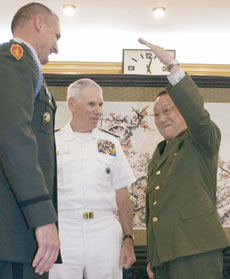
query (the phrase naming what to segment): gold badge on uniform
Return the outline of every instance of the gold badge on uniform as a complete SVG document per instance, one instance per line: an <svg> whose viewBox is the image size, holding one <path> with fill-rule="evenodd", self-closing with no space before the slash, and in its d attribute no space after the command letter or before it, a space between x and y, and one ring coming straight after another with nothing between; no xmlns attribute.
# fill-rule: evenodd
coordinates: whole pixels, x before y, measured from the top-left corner
<svg viewBox="0 0 230 279"><path fill-rule="evenodd" d="M110 141L102 139L100 139L100 141L99 139L97 143L98 145L98 152L101 153L108 154L106 155L116 156L116 147L114 143Z"/></svg>
<svg viewBox="0 0 230 279"><path fill-rule="evenodd" d="M11 54L18 60L20 60L23 55L24 51L22 47L18 44L12 44L10 50Z"/></svg>
<svg viewBox="0 0 230 279"><path fill-rule="evenodd" d="M45 123L49 123L51 118L50 117L50 113L46 112L43 114L43 122Z"/></svg>

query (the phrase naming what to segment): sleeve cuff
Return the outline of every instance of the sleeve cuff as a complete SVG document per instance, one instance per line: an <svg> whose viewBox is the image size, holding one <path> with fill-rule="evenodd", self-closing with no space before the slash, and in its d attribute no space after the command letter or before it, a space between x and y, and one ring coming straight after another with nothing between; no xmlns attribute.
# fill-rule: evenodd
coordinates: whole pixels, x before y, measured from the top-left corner
<svg viewBox="0 0 230 279"><path fill-rule="evenodd" d="M34 228L52 223L55 223L57 220L57 215L53 205L52 200L47 200L42 202L41 202L30 205L22 208L23 214L25 218L28 227L30 228Z"/></svg>
<svg viewBox="0 0 230 279"><path fill-rule="evenodd" d="M185 75L185 72L181 69L180 69L174 73L167 76L167 77L169 81L172 86L177 85L175 84L179 83L179 81L183 79Z"/></svg>

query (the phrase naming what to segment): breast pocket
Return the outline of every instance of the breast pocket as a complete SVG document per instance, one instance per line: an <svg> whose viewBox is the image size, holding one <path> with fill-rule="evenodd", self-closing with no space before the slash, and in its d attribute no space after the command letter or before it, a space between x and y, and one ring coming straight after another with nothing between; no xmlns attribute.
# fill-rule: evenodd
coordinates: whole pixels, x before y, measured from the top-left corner
<svg viewBox="0 0 230 279"><path fill-rule="evenodd" d="M169 155L167 162L169 164L168 167L168 171L166 177L173 175L175 175L185 170L185 168L187 168L189 164L188 159L189 161L189 156L185 156L182 151L177 153L176 152L174 153Z"/></svg>
<svg viewBox="0 0 230 279"><path fill-rule="evenodd" d="M54 124L53 126L54 111L52 107L45 103L40 101L35 102L34 113L31 126L34 130L39 131L46 134L53 134L53 130Z"/></svg>
<svg viewBox="0 0 230 279"><path fill-rule="evenodd" d="M52 134L53 132L53 113L54 113L51 107L47 106L46 106L43 114L41 118L42 122L41 120L41 131L48 134Z"/></svg>
<svg viewBox="0 0 230 279"><path fill-rule="evenodd" d="M116 157L106 154L100 153L98 154L97 155L97 176L98 180L102 183L110 183L113 176L116 163Z"/></svg>
<svg viewBox="0 0 230 279"><path fill-rule="evenodd" d="M77 161L74 158L73 154L70 152L69 152L68 148L63 148L65 149L59 149L57 152L57 170L58 182L59 188L66 187L76 180L76 170L80 167L77 165Z"/></svg>

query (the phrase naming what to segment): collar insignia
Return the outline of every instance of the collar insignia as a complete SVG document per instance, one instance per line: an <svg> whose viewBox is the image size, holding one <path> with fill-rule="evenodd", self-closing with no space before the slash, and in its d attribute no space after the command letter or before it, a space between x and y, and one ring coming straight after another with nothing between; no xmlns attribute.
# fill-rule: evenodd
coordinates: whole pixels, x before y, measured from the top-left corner
<svg viewBox="0 0 230 279"><path fill-rule="evenodd" d="M18 60L20 60L23 55L24 51L22 47L18 44L12 44L10 50L11 54Z"/></svg>
<svg viewBox="0 0 230 279"><path fill-rule="evenodd" d="M49 123L51 119L50 114L49 112L45 112L43 115L43 122L45 123Z"/></svg>

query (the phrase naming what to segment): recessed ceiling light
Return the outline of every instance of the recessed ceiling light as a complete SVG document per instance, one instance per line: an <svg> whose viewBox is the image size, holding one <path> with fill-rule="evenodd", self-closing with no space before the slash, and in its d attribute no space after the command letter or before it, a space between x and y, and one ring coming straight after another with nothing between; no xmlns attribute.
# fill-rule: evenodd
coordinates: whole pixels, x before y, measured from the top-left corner
<svg viewBox="0 0 230 279"><path fill-rule="evenodd" d="M73 16L74 15L76 10L76 6L73 4L67 4L63 5L63 8L65 15L69 16Z"/></svg>
<svg viewBox="0 0 230 279"><path fill-rule="evenodd" d="M166 11L165 7L164 7L160 6L162 7L157 7L153 8L153 13L156 18L160 18L164 16L165 14L165 9Z"/></svg>

